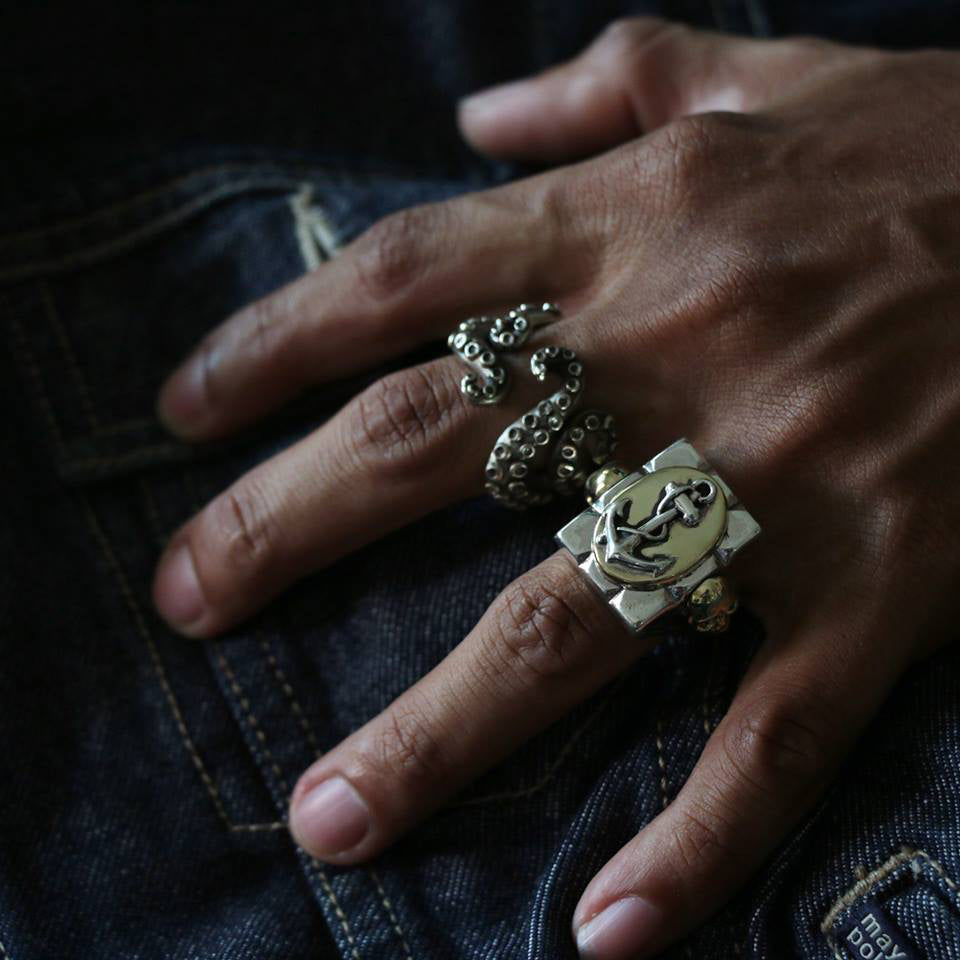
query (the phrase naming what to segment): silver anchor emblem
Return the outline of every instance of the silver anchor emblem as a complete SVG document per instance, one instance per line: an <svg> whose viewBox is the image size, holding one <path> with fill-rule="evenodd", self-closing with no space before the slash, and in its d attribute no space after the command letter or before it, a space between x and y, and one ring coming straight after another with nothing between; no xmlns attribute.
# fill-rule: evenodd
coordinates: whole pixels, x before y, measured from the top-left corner
<svg viewBox="0 0 960 960"><path fill-rule="evenodd" d="M672 523L679 522L689 528L699 524L716 498L717 490L716 484L706 478L684 483L668 482L659 496L649 517L636 526L628 521L633 499L625 498L614 502L605 510L603 531L595 542L604 549L604 559L608 564L660 578L676 561L676 557L667 554L643 555L642 551L651 545L667 541Z"/></svg>

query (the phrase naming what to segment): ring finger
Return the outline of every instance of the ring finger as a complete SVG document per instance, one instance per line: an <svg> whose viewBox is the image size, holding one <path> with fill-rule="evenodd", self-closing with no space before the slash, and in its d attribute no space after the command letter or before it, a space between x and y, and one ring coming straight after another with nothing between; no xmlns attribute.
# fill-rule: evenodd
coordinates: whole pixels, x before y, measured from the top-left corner
<svg viewBox="0 0 960 960"><path fill-rule="evenodd" d="M653 627L638 637L629 636L599 592L588 583L567 553L557 553L512 583L498 597L467 637L437 666L378 715L321 758L300 778L291 801L290 825L299 843L315 856L332 863L356 863L374 855L485 770L575 706L661 640L663 630Z"/></svg>

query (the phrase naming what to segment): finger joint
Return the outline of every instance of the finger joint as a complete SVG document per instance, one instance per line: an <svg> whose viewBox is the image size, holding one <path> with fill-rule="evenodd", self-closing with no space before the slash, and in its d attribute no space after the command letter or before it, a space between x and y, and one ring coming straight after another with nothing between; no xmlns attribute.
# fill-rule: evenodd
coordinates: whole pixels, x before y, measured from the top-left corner
<svg viewBox="0 0 960 960"><path fill-rule="evenodd" d="M724 760L732 777L762 796L783 797L786 784L794 788L820 781L825 775L833 753L823 723L816 719L822 711L805 699L791 703L770 695L727 721L721 740Z"/></svg>
<svg viewBox="0 0 960 960"><path fill-rule="evenodd" d="M374 383L358 397L352 422L348 426L348 436L352 437L357 456L365 465L383 473L405 475L421 472L427 465L426 461L436 449L436 444L462 403L459 391L451 391L445 378L416 367L410 370L388 376Z"/></svg>
<svg viewBox="0 0 960 960"><path fill-rule="evenodd" d="M521 687L527 689L552 679L568 677L583 665L584 655L591 647L591 627L582 608L580 591L551 583L547 577L522 577L504 590L495 609L492 639L495 646L496 661L502 666L505 662L509 673L518 679Z"/></svg>
<svg viewBox="0 0 960 960"><path fill-rule="evenodd" d="M357 240L354 261L360 288L376 303L394 300L411 288L430 265L431 257L427 251L434 248L437 234L441 226L442 214L438 212L443 205L425 205L403 209L391 214L378 221Z"/></svg>
<svg viewBox="0 0 960 960"><path fill-rule="evenodd" d="M249 576L254 572L265 568L276 556L281 540L265 495L257 483L248 478L227 491L215 503L214 514L222 561L227 569Z"/></svg>
<svg viewBox="0 0 960 960"><path fill-rule="evenodd" d="M420 706L403 706L398 702L388 711L374 744L374 756L378 765L407 785L425 785L440 780L445 769L444 752L439 739L431 730L429 721Z"/></svg>

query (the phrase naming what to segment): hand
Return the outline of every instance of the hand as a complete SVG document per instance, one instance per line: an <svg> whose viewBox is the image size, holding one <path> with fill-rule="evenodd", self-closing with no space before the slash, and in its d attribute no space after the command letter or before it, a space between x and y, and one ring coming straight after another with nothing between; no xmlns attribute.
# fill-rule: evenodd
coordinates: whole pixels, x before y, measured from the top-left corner
<svg viewBox="0 0 960 960"><path fill-rule="evenodd" d="M159 410L173 430L195 440L227 434L317 381L343 375L445 334L467 314L533 299L557 300L566 313L544 339L576 349L585 363L587 403L614 412L621 434L620 460L635 466L682 434L701 450L759 520L765 533L732 567L744 599L762 617L768 634L728 711L676 799L605 866L585 890L572 920L582 952L602 959L654 953L704 920L756 870L817 799L902 672L948 639L960 564L960 500L954 488L960 468L960 165L960 56L939 51L896 55L808 40L761 42L713 35L645 18L614 24L575 62L464 104L460 124L473 145L492 153L558 162L615 147L599 156L499 188L394 214L376 225L330 263L224 323L164 386ZM171 624L191 637L211 636L246 617L289 583L400 524L482 489L482 466L498 431L527 407L520 395L492 408L473 407L458 392L462 363L450 356L379 380L313 434L236 482L179 531L159 564L154 601ZM291 798L291 826L301 845L328 862L350 865L372 857L476 776L646 653L657 638L631 639L563 552L505 588L472 632L427 676L306 771Z"/></svg>

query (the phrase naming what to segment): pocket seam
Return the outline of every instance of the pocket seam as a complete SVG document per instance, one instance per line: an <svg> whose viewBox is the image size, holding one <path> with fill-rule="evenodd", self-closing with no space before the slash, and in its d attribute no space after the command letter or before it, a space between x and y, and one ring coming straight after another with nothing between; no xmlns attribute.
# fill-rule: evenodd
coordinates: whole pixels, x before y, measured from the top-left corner
<svg viewBox="0 0 960 960"><path fill-rule="evenodd" d="M904 845L898 853L891 856L883 863L865 876L859 879L838 897L823 918L820 928L832 950L835 960L847 960L840 953L831 929L842 912L875 888L878 884L904 866L918 864L920 860L925 860L934 871L946 884L956 897L960 897L960 885L947 872L941 863L924 850Z"/></svg>
<svg viewBox="0 0 960 960"><path fill-rule="evenodd" d="M219 185L173 209L113 238L61 255L0 269L0 283L20 282L40 276L49 276L92 265L125 253L190 219L221 201L256 192L270 192L279 193L296 189L303 181L280 177L247 178L246 179Z"/></svg>
<svg viewBox="0 0 960 960"><path fill-rule="evenodd" d="M189 733L179 703L172 688L160 653L126 573L109 540L108 536L87 497L81 496L80 501L88 527L108 568L116 581L119 592L132 618L137 633L146 646L152 665L152 673L159 683L179 736L205 789L219 820L229 832L265 833L286 830L286 824L281 821L257 823L234 823L230 818L219 790Z"/></svg>
<svg viewBox="0 0 960 960"><path fill-rule="evenodd" d="M144 436L137 443L137 432L156 431L159 422L153 417L128 418L105 423L98 413L89 386L60 315L56 300L47 277L36 277L21 294L0 290L0 310L8 316L13 349L28 379L28 392L33 396L46 424L60 475L68 481L78 475L136 469L140 466L175 462L193 458L192 448L169 438ZM67 436L62 426L58 405L53 400L21 317L28 312L48 329L58 368L72 380L77 402L87 429L80 434ZM310 267L304 245L310 238L303 235L305 230L322 230L325 243L321 248L321 236L315 236L318 258L334 257L340 248L340 239L333 227L326 209L317 202L312 183L302 180L286 185L292 222L290 228L300 247L306 266ZM114 438L123 449L116 451L97 449L104 438ZM239 189L225 199L238 199L249 191ZM195 199L202 201L209 198L209 193Z"/></svg>

